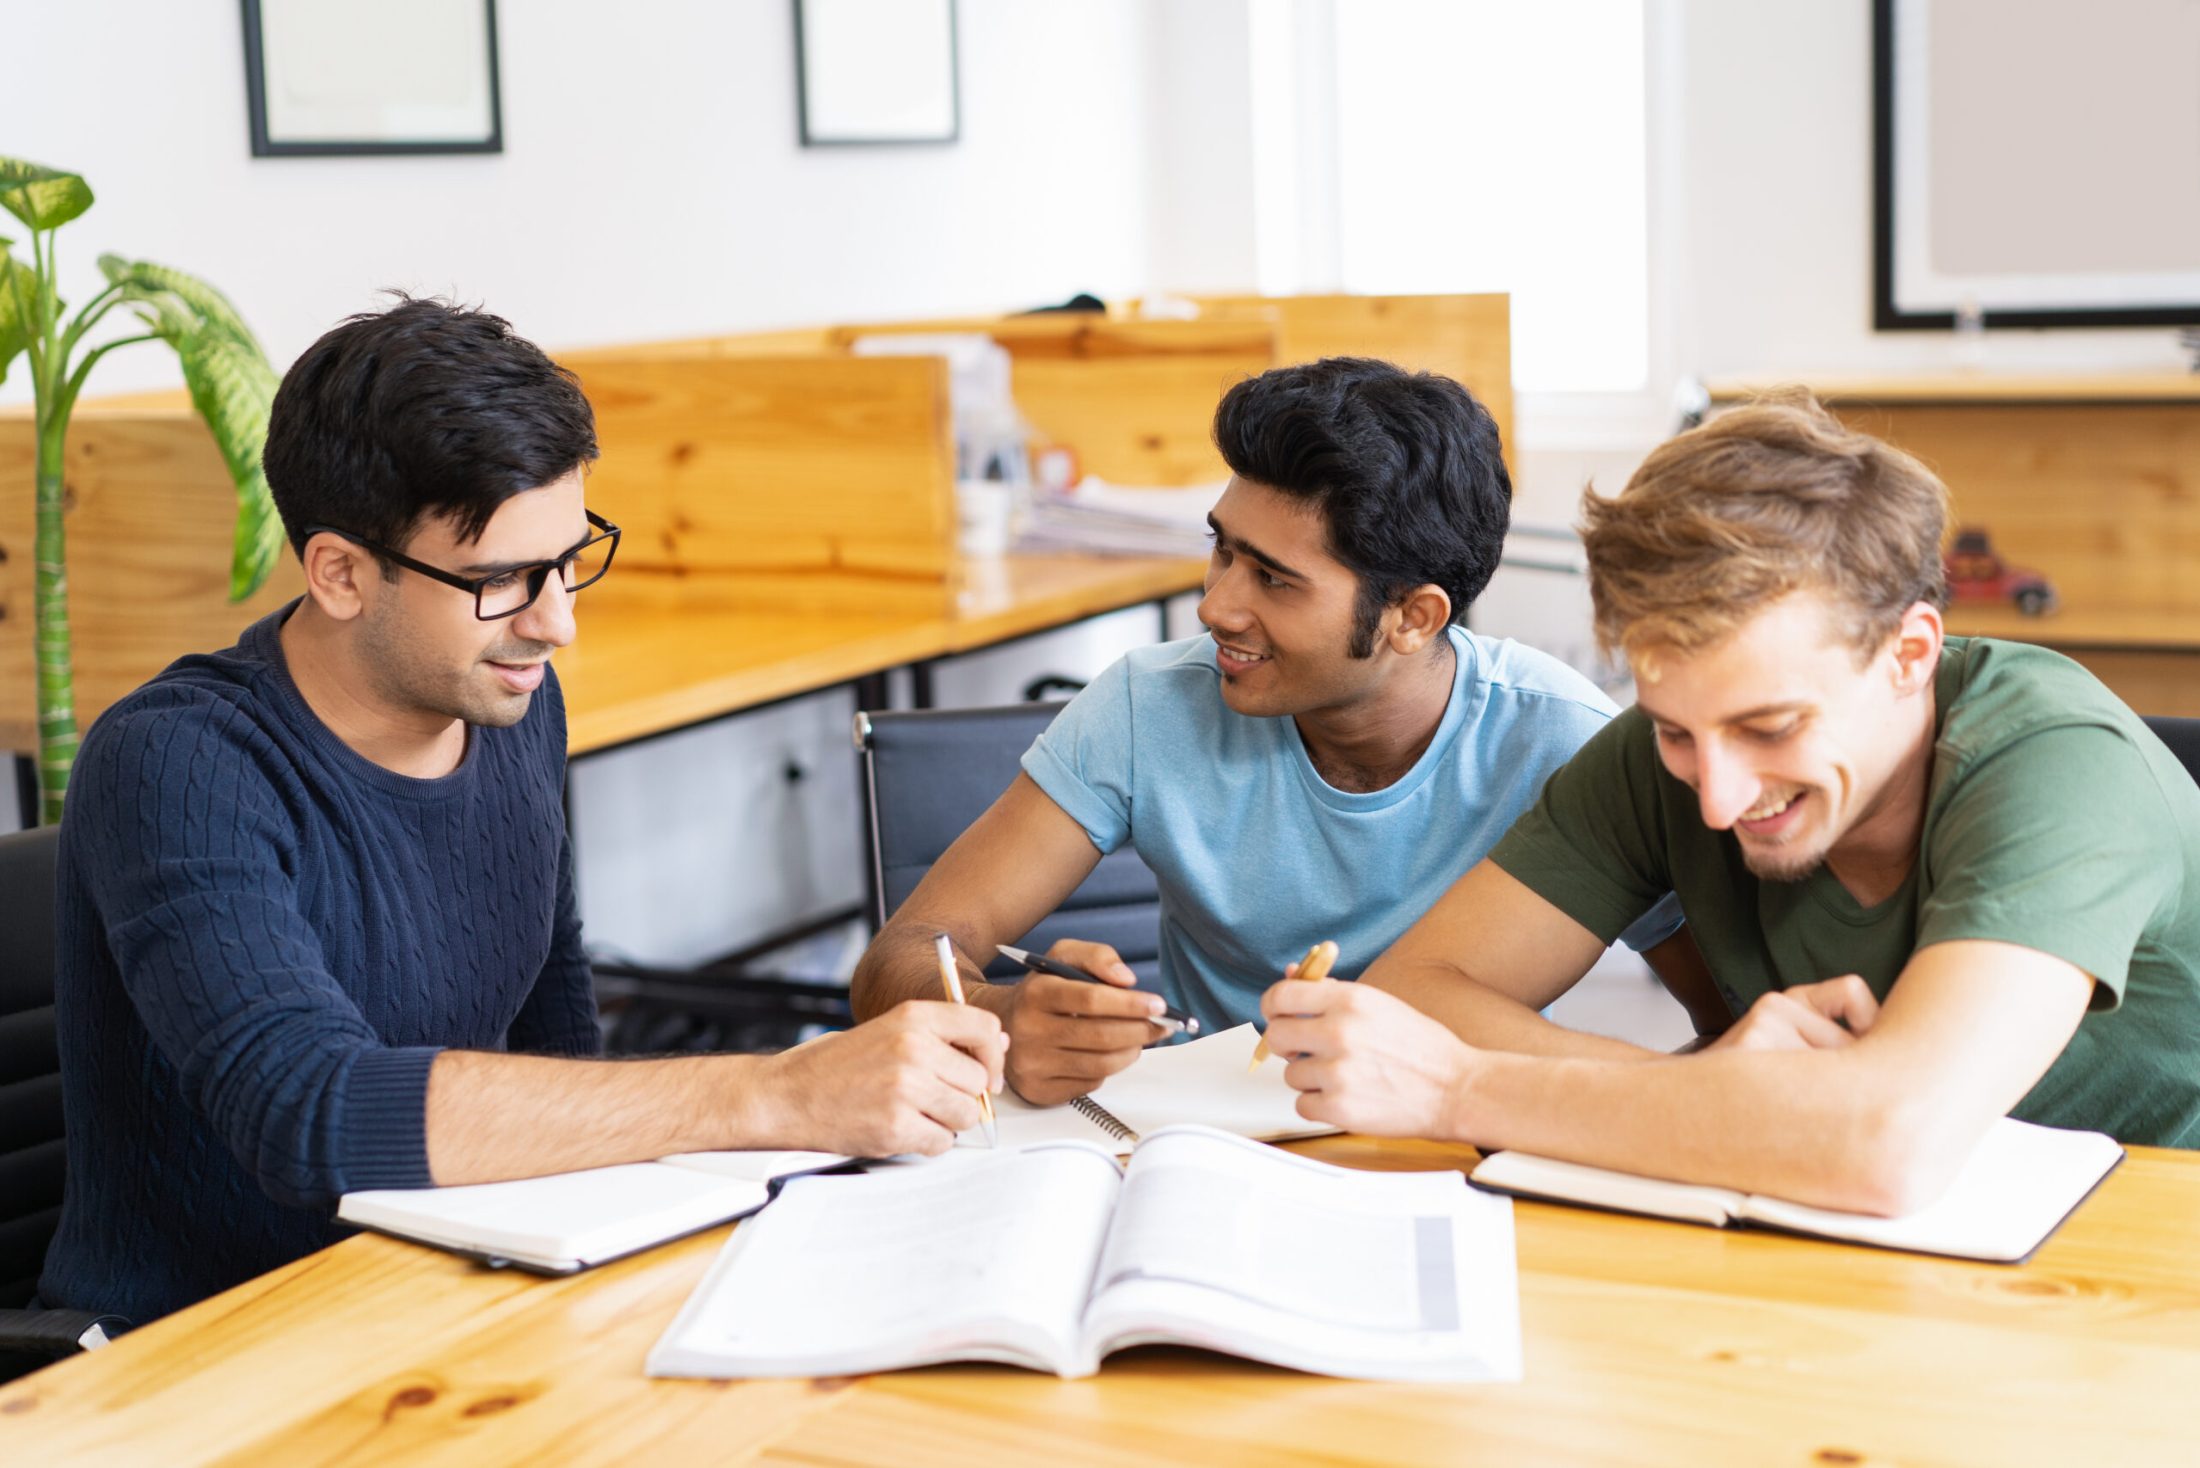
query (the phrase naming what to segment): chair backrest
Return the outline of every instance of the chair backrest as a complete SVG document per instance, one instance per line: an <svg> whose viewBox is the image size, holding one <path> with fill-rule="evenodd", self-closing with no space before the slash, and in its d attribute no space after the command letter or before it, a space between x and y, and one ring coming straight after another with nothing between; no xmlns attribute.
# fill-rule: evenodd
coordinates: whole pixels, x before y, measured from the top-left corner
<svg viewBox="0 0 2200 1468"><path fill-rule="evenodd" d="M1017 777L1022 754L1063 705L1050 703L974 709L879 712L857 715L857 740L864 759L874 922L883 923L914 889L929 868ZM1015 944L1039 953L1063 936L1109 943L1146 984L1158 971L1159 897L1154 875L1128 846L1106 856L1066 902ZM989 977L1010 977L1019 971L1003 959L987 965Z"/></svg>
<svg viewBox="0 0 2200 1468"><path fill-rule="evenodd" d="M30 1297L59 1217L64 1159L62 1099L54 1018L56 862L58 826L0 836L0 1308L21 1307Z"/></svg>
<svg viewBox="0 0 2200 1468"><path fill-rule="evenodd" d="M2144 721L2179 760L2196 782L2200 782L2200 719L2162 716L2143 716Z"/></svg>

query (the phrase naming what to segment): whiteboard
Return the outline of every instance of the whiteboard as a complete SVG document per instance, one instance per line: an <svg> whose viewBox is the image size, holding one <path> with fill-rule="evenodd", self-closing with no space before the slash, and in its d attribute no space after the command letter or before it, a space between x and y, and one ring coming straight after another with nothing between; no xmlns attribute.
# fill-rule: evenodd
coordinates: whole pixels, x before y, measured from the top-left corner
<svg viewBox="0 0 2200 1468"><path fill-rule="evenodd" d="M2200 0L1875 0L1876 323L1881 329L1947 328L1958 313L1976 309L1988 325L2024 326L2200 323Z"/></svg>

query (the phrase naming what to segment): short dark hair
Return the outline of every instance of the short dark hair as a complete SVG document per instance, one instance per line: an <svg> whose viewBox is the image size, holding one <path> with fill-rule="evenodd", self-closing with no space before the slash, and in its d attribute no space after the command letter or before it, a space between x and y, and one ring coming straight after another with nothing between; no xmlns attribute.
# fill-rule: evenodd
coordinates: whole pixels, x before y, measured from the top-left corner
<svg viewBox="0 0 2200 1468"><path fill-rule="evenodd" d="M1509 524L1511 487L1494 418L1463 386L1449 378L1364 358L1334 357L1268 371L1239 383L1224 396L1215 417L1215 441L1230 469L1241 478L1314 504L1324 516L1332 554L1360 578L1350 654L1370 656L1382 612L1421 584L1435 584L1450 596L1453 621L1461 621L1494 572Z"/></svg>
<svg viewBox="0 0 2200 1468"><path fill-rule="evenodd" d="M552 482L598 456L593 413L575 377L495 315L437 300L397 296L390 309L352 316L314 342L285 373L272 405L263 461L272 496L295 550L302 554L308 525L326 525L398 549L425 517L448 517L465 541L477 540L501 504L517 493Z"/></svg>

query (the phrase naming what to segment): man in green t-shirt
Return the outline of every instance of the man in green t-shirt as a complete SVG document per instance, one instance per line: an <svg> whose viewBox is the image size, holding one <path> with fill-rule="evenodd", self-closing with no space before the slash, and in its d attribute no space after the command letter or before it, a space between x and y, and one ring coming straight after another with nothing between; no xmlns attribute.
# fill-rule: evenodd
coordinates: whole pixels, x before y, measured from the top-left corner
<svg viewBox="0 0 2200 1468"><path fill-rule="evenodd" d="M2028 645L1944 635L1946 490L1924 466L1795 396L1738 409L1661 446L1615 498L1583 497L1598 638L1630 659L1640 698L1549 780L1536 807L1356 984L1279 982L1263 999L1306 1115L1356 1130L1450 1138L1864 1211L1901 1212L1937 1194L1995 1117L2104 1130L2127 1142L2200 1147L2200 787L2138 717L2073 661ZM1672 1058L1559 1027L1537 1013L1575 983L1611 939L1670 887L1704 963L1689 1009L1709 1043Z"/></svg>

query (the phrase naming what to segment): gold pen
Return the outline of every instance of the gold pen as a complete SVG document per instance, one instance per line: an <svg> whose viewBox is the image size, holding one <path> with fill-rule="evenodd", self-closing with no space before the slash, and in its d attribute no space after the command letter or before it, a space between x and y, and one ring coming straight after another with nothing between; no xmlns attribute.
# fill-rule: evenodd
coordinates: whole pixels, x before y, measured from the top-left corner
<svg viewBox="0 0 2200 1468"><path fill-rule="evenodd" d="M1338 945L1332 941L1324 940L1311 947L1301 962L1294 977L1295 981L1319 981L1327 977L1339 954ZM1256 1070L1271 1053L1266 1036L1262 1034L1248 1067L1248 1073Z"/></svg>
<svg viewBox="0 0 2200 1468"><path fill-rule="evenodd" d="M943 933L936 935L935 947L946 997L952 1003L962 1006L966 1002L949 937ZM989 1147L997 1147L997 1124L988 1091L981 1089L977 1096L982 1116L982 1127Z"/></svg>

